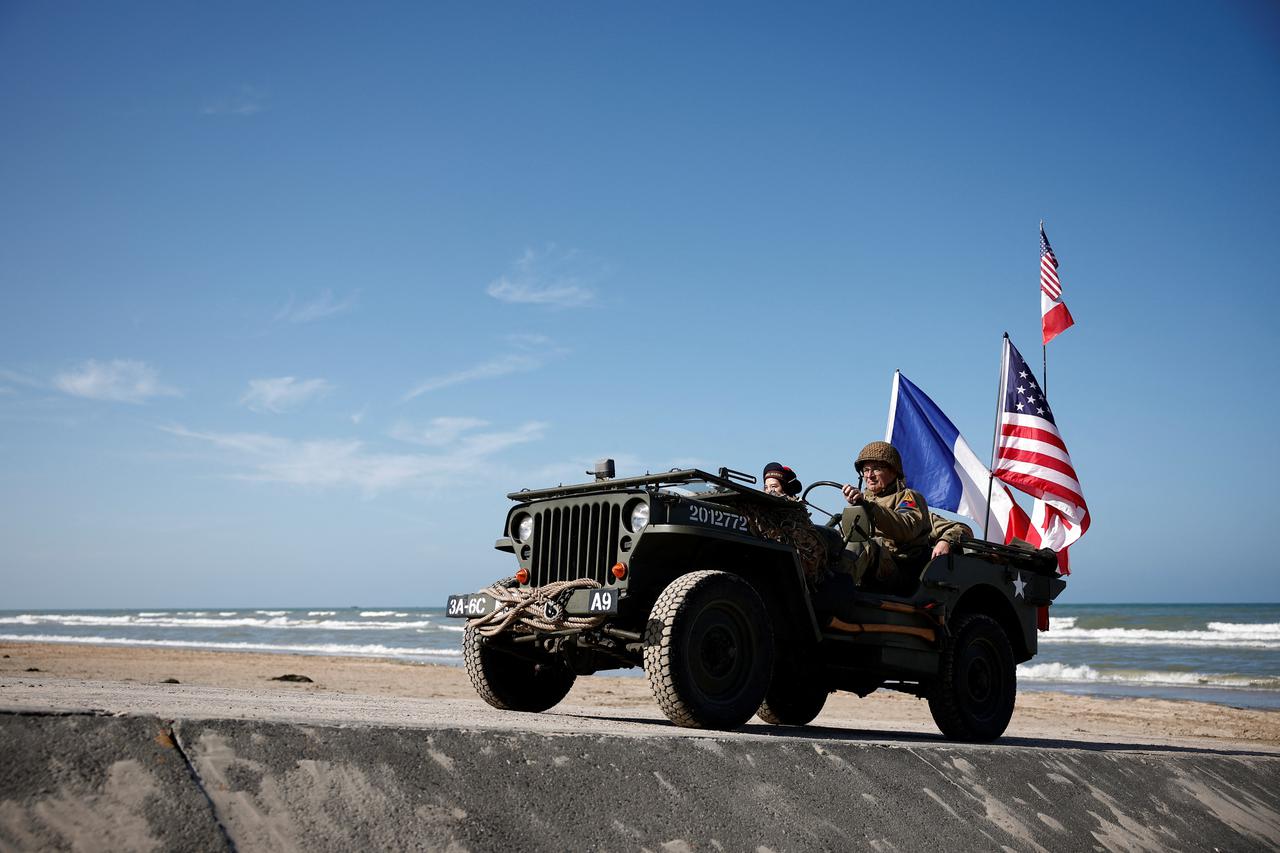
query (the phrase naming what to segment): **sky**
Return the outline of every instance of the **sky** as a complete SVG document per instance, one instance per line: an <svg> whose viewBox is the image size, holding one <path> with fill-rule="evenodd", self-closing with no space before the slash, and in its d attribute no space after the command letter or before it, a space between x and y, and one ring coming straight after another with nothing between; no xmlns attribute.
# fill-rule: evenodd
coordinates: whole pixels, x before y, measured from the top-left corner
<svg viewBox="0 0 1280 853"><path fill-rule="evenodd" d="M692 465L753 471L780 460L805 480L850 480L857 449L884 434L892 372L901 370L949 415L981 458L990 454L1002 333L1039 369L1038 222L1044 219L1075 325L1048 346L1048 397L1088 499L1093 526L1074 548L1064 603L1280 601L1268 488L1280 480L1275 438L1280 194L1280 13L1273 3L886 4L878 3L8 3L0 19L0 608L432 605L511 573L512 556L493 550L514 490L583 481L595 458L615 457L620 476Z"/></svg>

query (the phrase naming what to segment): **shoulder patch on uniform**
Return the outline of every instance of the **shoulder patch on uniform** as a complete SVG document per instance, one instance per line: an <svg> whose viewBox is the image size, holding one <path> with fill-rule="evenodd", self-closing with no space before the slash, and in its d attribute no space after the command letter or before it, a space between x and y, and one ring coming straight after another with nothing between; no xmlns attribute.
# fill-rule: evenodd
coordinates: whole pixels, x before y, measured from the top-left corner
<svg viewBox="0 0 1280 853"><path fill-rule="evenodd" d="M898 505L896 510L900 511L918 508L917 507L916 502L910 497L903 499Z"/></svg>

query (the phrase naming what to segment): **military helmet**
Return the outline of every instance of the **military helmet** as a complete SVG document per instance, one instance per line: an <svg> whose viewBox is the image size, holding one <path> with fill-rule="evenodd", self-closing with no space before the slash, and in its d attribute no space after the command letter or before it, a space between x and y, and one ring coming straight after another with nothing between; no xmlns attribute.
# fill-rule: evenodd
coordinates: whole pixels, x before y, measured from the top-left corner
<svg viewBox="0 0 1280 853"><path fill-rule="evenodd" d="M903 477L903 469L900 455L893 445L885 441L873 441L864 446L860 452L855 462L855 470L860 473L865 462L872 461L883 462L893 467L899 477Z"/></svg>

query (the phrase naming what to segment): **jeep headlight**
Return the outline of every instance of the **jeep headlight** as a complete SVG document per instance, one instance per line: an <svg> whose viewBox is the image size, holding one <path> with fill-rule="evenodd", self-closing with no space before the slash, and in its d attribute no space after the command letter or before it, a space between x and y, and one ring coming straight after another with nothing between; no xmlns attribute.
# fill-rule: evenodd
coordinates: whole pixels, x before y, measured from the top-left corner
<svg viewBox="0 0 1280 853"><path fill-rule="evenodd" d="M642 501L638 501L631 506L628 525L629 530L637 534L645 528L649 522L650 516L650 508L647 502Z"/></svg>
<svg viewBox="0 0 1280 853"><path fill-rule="evenodd" d="M514 520L512 527L513 534L517 541L526 542L530 540L533 530L533 517L527 514L523 514Z"/></svg>

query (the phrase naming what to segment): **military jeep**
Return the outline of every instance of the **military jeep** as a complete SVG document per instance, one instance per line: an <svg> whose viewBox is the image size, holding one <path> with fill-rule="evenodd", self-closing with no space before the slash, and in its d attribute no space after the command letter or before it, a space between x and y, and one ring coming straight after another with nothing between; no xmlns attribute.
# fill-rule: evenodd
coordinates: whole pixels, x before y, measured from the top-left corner
<svg viewBox="0 0 1280 853"><path fill-rule="evenodd" d="M771 496L749 486L755 478L723 468L716 474L694 469L615 479L611 461L605 459L592 482L516 492L497 549L515 555L517 572L481 591L448 597L446 615L467 620L463 639L465 668L478 695L497 709L544 712L564 699L578 675L642 666L659 707L676 726L719 729L739 727L755 714L770 724L804 726L817 717L831 691L844 690L863 696L883 687L924 697L941 732L950 739L985 742L1001 736L1012 715L1016 693L1016 666L1037 653L1037 614L1065 588L1052 554L971 540L918 568L918 581L891 594L832 584L846 547L874 536L872 517L863 506L829 514L804 499ZM827 524L811 522L810 507L831 517Z"/></svg>

